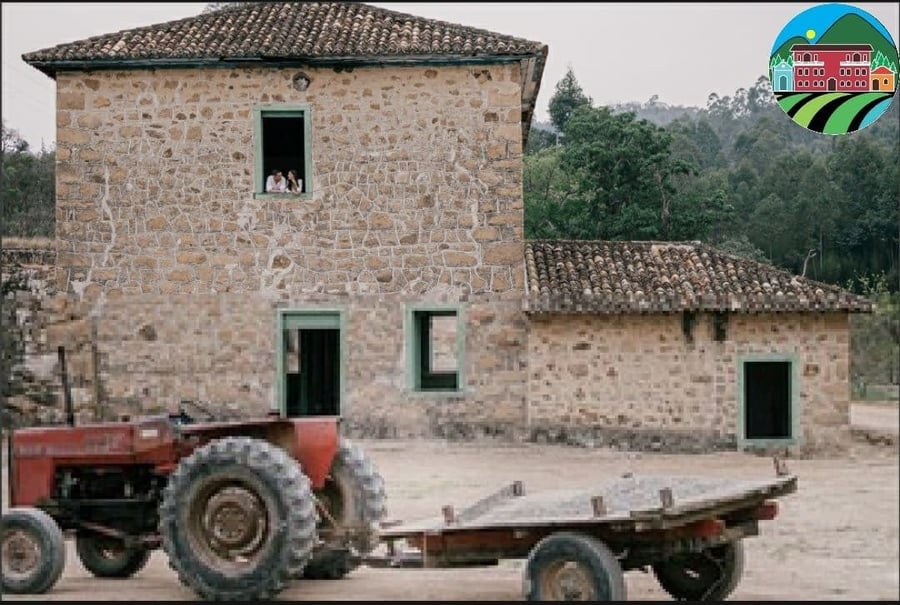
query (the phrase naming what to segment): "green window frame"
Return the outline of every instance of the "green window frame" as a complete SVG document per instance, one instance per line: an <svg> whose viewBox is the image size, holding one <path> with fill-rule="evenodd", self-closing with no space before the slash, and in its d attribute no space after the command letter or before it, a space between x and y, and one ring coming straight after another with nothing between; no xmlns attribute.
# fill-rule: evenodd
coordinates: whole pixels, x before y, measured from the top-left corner
<svg viewBox="0 0 900 605"><path fill-rule="evenodd" d="M463 305L431 305L415 304L407 305L405 319L407 385L409 392L423 394L432 393L443 394L464 392L465 378L464 372L465 364L465 333L464 310ZM455 351L456 367L455 372L431 371L431 319L437 317L456 317Z"/></svg>
<svg viewBox="0 0 900 605"><path fill-rule="evenodd" d="M739 355L737 359L737 401L737 443L739 450L748 447L777 447L802 445L804 440L801 431L801 419L800 390L801 386L799 357L796 353L751 354ZM787 438L746 438L746 413L745 364L749 362L782 362L790 364L790 414L791 436Z"/></svg>
<svg viewBox="0 0 900 605"><path fill-rule="evenodd" d="M312 197L315 182L312 158L312 108L307 104L267 104L253 106L254 130L254 161L253 192L254 198L281 198L285 197L306 198ZM302 192L298 194L282 193L265 193L265 183L269 173L267 169L267 161L264 155L264 122L265 118L300 118L303 130L302 135L303 153L302 166L275 166L283 171L285 177L291 168L302 169L304 182Z"/></svg>

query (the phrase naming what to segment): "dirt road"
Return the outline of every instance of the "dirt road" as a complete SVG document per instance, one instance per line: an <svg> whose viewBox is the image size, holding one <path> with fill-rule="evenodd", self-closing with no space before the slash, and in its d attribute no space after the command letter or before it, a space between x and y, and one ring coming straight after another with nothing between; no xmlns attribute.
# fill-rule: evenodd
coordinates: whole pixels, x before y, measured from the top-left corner
<svg viewBox="0 0 900 605"><path fill-rule="evenodd" d="M895 441L900 433L900 409L895 401L885 403L856 403L851 406L851 424L854 429L893 437Z"/></svg>
<svg viewBox="0 0 900 605"><path fill-rule="evenodd" d="M860 445L844 459L788 460L790 471L799 477L799 492L783 499L779 518L761 524L761 535L745 541L747 557L745 576L732 598L746 600L897 600L900 596L898 509L898 460L894 450ZM589 486L606 477L614 477L626 472L744 478L768 478L774 475L771 459L746 454L686 455L640 454L539 445L517 446L377 441L360 443L376 461L386 480L391 518L409 520L437 515L443 503L462 507L518 478L529 491ZM302 581L280 595L287 600L521 600L521 562L509 561L496 568L460 570L381 570L362 568L342 581ZM147 568L129 581L94 580L80 565L69 542L66 573L50 594L19 600L193 600L193 594L179 585L161 552L156 552ZM634 572L627 574L629 600L667 599L650 575Z"/></svg>

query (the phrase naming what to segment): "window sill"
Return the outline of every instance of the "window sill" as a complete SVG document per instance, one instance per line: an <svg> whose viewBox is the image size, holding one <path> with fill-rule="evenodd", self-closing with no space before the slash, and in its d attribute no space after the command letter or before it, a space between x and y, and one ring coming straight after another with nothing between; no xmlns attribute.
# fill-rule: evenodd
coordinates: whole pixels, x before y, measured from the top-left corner
<svg viewBox="0 0 900 605"><path fill-rule="evenodd" d="M407 389L407 394L412 397L434 398L457 399L463 399L467 397L468 393L462 390L456 390L452 391L448 390L444 391L440 390L421 390Z"/></svg>
<svg viewBox="0 0 900 605"><path fill-rule="evenodd" d="M805 440L801 437L792 437L790 438L773 438L743 439L739 440L737 444L739 450L750 449L770 449L782 447L796 447L804 445Z"/></svg>
<svg viewBox="0 0 900 605"><path fill-rule="evenodd" d="M253 192L253 199L288 199L309 200L313 199L313 194L308 192L298 194L290 193L267 193Z"/></svg>

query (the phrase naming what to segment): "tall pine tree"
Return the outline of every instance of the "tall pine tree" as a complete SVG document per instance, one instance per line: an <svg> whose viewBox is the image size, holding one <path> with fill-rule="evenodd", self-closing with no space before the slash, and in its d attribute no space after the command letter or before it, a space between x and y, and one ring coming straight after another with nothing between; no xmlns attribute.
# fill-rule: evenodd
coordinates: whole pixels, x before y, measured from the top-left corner
<svg viewBox="0 0 900 605"><path fill-rule="evenodd" d="M549 104L549 112L552 124L559 132L563 132L565 126L575 109L582 106L592 104L592 99L586 95L576 78L573 69L569 66L566 74L556 85L554 94L551 98Z"/></svg>

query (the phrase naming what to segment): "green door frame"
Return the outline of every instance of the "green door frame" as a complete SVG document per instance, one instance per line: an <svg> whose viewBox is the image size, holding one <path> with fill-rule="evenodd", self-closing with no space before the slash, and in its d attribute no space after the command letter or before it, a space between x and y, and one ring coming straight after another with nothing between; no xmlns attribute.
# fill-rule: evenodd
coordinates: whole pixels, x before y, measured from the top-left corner
<svg viewBox="0 0 900 605"><path fill-rule="evenodd" d="M275 378L276 394L273 410L278 412L282 417L286 417L286 395L284 367L284 345L283 330L288 329L337 329L339 333L340 361L339 408L339 416L343 416L347 412L348 408L346 397L347 347L345 341L346 310L340 308L310 308L306 309L278 309L276 315L275 335L276 341L276 374Z"/></svg>
<svg viewBox="0 0 900 605"><path fill-rule="evenodd" d="M739 355L737 359L737 437L738 450L748 447L765 447L794 446L803 444L800 417L800 391L799 356L795 353L771 353L767 354L751 354ZM745 423L745 379L744 366L745 362L786 362L791 364L790 373L790 397L791 437L784 439L747 439Z"/></svg>

